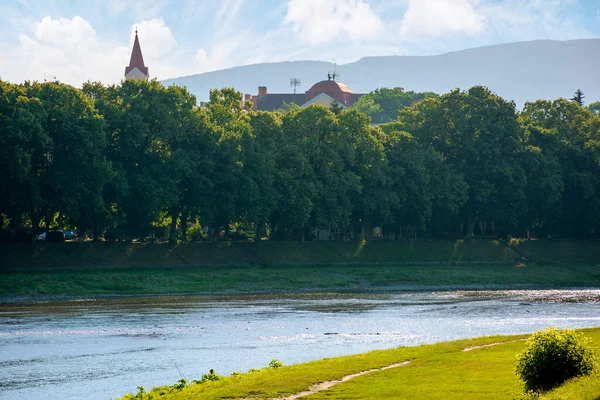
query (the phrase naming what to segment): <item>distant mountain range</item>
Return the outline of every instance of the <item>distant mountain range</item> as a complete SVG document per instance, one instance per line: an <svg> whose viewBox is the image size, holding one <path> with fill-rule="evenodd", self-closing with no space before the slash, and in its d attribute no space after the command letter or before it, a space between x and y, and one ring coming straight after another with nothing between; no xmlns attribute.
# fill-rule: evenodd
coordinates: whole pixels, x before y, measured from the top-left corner
<svg viewBox="0 0 600 400"><path fill-rule="evenodd" d="M600 99L600 38L568 41L533 41L487 46L432 56L401 56L367 57L352 63L336 66L340 76L339 81L344 82L356 93L366 93L381 87L402 87L408 90L435 92L441 94L456 88L466 89L475 85L484 85L508 100L514 100L520 108L526 101L542 99L570 98L579 87L586 96L586 104ZM327 79L327 73L333 71L333 63L317 61L294 61L250 65L171 79L162 82L167 85L173 84L185 86L201 101L207 101L210 88L232 87L244 93L257 94L258 86L266 86L269 93L291 93L290 78L299 78L302 83L297 92L304 93L316 82Z"/></svg>

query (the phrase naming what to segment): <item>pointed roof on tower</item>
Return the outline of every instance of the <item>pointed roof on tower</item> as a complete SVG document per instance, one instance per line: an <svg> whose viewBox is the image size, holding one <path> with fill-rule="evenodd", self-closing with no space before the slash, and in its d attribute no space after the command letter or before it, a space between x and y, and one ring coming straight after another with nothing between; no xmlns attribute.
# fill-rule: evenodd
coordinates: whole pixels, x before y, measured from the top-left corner
<svg viewBox="0 0 600 400"><path fill-rule="evenodd" d="M138 37L138 32L136 28L135 34L135 38L131 56L129 64L125 69L125 76L130 72L135 68L136 68L141 72L148 78L149 74L148 67L145 66L141 49Z"/></svg>

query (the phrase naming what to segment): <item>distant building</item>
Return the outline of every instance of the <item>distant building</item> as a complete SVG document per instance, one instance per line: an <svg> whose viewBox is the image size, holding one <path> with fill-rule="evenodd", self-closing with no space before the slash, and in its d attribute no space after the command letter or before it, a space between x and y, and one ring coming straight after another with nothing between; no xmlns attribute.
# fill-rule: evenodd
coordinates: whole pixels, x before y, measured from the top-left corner
<svg viewBox="0 0 600 400"><path fill-rule="evenodd" d="M334 100L338 102L343 108L347 108L353 105L363 94L354 93L346 84L336 81L330 74L327 79L314 84L305 94L300 93L296 94L291 93L279 94L269 94L266 86L259 86L257 95L253 95L245 94L245 101L252 101L254 110L272 111L283 108L284 102L288 104L293 103L303 107L315 104L323 105L329 107Z"/></svg>
<svg viewBox="0 0 600 400"><path fill-rule="evenodd" d="M129 65L125 67L125 78L138 80L139 79L148 79L149 75L149 69L145 66L141 49L138 37L138 32L136 28L135 34L135 38Z"/></svg>

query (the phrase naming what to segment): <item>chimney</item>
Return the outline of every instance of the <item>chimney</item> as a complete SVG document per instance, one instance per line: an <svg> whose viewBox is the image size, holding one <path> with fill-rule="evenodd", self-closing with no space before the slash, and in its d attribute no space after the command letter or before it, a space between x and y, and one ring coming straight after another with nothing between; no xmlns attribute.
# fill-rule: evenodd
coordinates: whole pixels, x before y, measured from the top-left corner
<svg viewBox="0 0 600 400"><path fill-rule="evenodd" d="M258 110L258 97L256 96L252 96L251 100L253 104L253 108L254 110Z"/></svg>
<svg viewBox="0 0 600 400"><path fill-rule="evenodd" d="M244 97L244 102L250 101L251 99L251 95L249 94L245 94Z"/></svg>
<svg viewBox="0 0 600 400"><path fill-rule="evenodd" d="M402 87L394 87L394 90L401 92L404 92L404 88Z"/></svg>
<svg viewBox="0 0 600 400"><path fill-rule="evenodd" d="M263 98L267 96L267 87L265 86L259 86L258 89L258 97L259 99Z"/></svg>

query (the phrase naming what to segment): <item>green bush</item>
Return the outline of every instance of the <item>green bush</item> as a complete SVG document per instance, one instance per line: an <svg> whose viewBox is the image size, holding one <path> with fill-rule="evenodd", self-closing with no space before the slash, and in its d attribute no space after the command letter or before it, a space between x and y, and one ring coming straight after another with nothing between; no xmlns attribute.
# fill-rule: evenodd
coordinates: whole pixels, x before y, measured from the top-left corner
<svg viewBox="0 0 600 400"><path fill-rule="evenodd" d="M533 334L527 341L525 349L518 356L517 373L524 382L526 391L546 391L558 386L570 378L586 375L592 372L595 366L594 353L589 343L589 339L572 330L563 330L550 329Z"/></svg>
<svg viewBox="0 0 600 400"><path fill-rule="evenodd" d="M282 362L275 358L271 360L268 366L268 368L274 369L278 369L282 367L283 367L283 362Z"/></svg>

